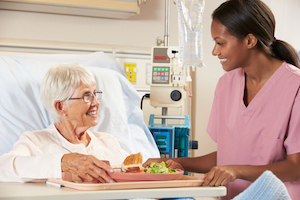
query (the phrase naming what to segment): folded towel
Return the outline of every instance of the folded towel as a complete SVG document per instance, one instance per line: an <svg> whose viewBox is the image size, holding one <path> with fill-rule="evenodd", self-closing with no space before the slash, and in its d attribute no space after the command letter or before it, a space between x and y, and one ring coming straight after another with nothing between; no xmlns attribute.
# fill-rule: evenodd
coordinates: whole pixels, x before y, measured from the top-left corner
<svg viewBox="0 0 300 200"><path fill-rule="evenodd" d="M272 172L267 170L244 191L232 199L235 200L285 200L291 200L291 199L285 186L283 182L275 176Z"/></svg>

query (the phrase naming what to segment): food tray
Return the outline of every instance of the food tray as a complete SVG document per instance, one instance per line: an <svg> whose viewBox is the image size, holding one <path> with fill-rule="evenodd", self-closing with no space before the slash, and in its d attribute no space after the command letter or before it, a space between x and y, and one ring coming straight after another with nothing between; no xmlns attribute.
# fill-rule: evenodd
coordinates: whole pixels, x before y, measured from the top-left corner
<svg viewBox="0 0 300 200"><path fill-rule="evenodd" d="M157 174L149 173L131 173L115 172L109 175L117 182L127 182L146 181L163 181L176 180L180 180L184 173L184 171L183 170L179 170L173 173L161 173Z"/></svg>
<svg viewBox="0 0 300 200"><path fill-rule="evenodd" d="M80 190L92 191L99 190L113 190L134 189L139 189L160 188L182 187L192 187L201 186L203 182L203 180L198 177L186 176L184 174L180 180L160 181L146 181L130 182L108 183L76 183L68 181L65 181L61 179L53 179L51 178L47 180L50 182L60 184L66 187L75 189Z"/></svg>

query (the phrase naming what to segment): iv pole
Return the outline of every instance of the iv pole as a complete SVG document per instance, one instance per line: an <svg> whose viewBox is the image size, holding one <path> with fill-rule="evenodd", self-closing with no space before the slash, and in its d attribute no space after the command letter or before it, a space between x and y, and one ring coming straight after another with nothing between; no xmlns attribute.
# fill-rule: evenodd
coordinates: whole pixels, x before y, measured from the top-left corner
<svg viewBox="0 0 300 200"><path fill-rule="evenodd" d="M169 46L169 25L170 9L170 0L165 0L165 30L164 41L164 45L165 47ZM162 107L162 114L163 116L167 116L168 112L168 108L166 107ZM162 119L162 124L167 124L167 119L163 118Z"/></svg>

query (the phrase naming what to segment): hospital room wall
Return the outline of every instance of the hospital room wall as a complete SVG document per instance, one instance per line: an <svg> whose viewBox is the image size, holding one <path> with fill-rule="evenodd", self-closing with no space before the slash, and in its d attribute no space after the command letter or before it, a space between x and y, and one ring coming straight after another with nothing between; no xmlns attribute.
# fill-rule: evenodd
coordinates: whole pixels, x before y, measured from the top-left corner
<svg viewBox="0 0 300 200"><path fill-rule="evenodd" d="M13 11L0 10L0 51L4 53L28 53L42 53L48 50L50 53L63 52L68 52L72 50L79 52L98 50L102 50L109 52L115 49L117 53L142 54L147 58L116 58L123 67L125 62L132 62L137 63L138 72L137 77L138 82L134 86L138 88L150 88L145 83L145 65L151 62L149 58L151 51L151 47L155 46L157 37L163 38L164 34L165 18L165 4L163 0L148 0L146 4L142 4L140 8L140 14L124 20L109 19L51 14ZM222 2L222 0L207 1L204 16L204 34L203 43L205 68L197 69L193 81L194 96L192 100L187 101L188 105L191 101L193 105L191 113L186 108L184 114L190 114L192 119L192 129L193 139L199 141L199 150L195 151L197 155L208 153L216 149L215 143L210 140L205 131L212 101L214 88L218 79L223 73L218 63L217 59L212 58L211 51L213 43L210 34L210 14L214 8ZM170 27L169 31L170 35L170 45L174 46L178 45L177 12L176 7L171 0ZM145 100L143 107L145 119L145 123L148 124L149 114L162 114L159 108L153 109L149 104L149 100ZM169 109L169 114L173 115L183 114L182 109ZM51 49L57 49L52 52Z"/></svg>
<svg viewBox="0 0 300 200"><path fill-rule="evenodd" d="M151 47L155 46L157 37L163 38L164 34L165 4L163 0L148 0L146 4L142 4L140 8L140 14L124 20L108 19L89 17L74 16L38 13L11 11L0 9L0 53L41 53L45 52L56 53L66 52L77 53L84 53L100 50L111 52L113 48L118 53L127 53L130 55L138 55L133 58L116 58L122 67L127 62L132 62L136 63L138 68L137 77L138 82L133 85L137 88L149 88L145 81L146 77L145 70L146 66L150 61ZM187 101L187 107L191 104L191 109L185 109L184 112L180 109L170 109L169 115L187 113L191 115L192 133L192 139L199 141L199 149L194 152L194 156L202 155L210 152L216 150L216 145L209 137L206 132L206 128L211 108L215 86L219 78L224 72L217 58L212 56L211 53L214 43L210 34L211 12L224 1L222 0L207 1L206 2L203 18L203 60L205 64L205 68L197 68L193 75L193 98ZM295 47L299 49L299 26L292 26L299 18L296 13L300 10L298 0L280 0L276 1L268 0L264 0L273 10L277 20L277 30L275 36L279 39L283 39L294 44ZM170 27L170 45L174 46L178 45L177 13L176 7L171 0ZM144 107L145 123L148 124L149 114L160 114L160 110L152 108L149 104L149 100L145 100L143 107Z"/></svg>

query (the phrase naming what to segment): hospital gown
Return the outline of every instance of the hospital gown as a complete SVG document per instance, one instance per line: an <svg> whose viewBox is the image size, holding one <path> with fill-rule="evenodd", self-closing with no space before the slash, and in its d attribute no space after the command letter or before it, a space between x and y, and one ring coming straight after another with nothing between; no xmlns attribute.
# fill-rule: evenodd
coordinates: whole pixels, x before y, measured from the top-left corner
<svg viewBox="0 0 300 200"><path fill-rule="evenodd" d="M3 154L0 158L0 182L27 182L35 179L58 178L62 178L61 165L61 159L63 155L71 152L89 155L93 155L100 160L109 160L111 167L120 167L124 160L129 154L122 149L116 139L108 133L87 131L92 140L86 148L84 144L73 144L66 140L57 130L53 123L46 129L35 131L27 131L22 134L10 152Z"/></svg>
<svg viewBox="0 0 300 200"><path fill-rule="evenodd" d="M279 69L275 72L256 95L246 108L243 100L245 84L245 76L244 71L240 68L231 71L225 74L219 81L216 90L211 114L207 130L212 139L217 143L217 165L266 165L285 160L287 155L298 153L300 152L300 96L299 92L300 82L300 70L294 66L283 62ZM238 179L227 184L228 195L221 199L231 199L249 186L252 182ZM300 181L295 182L284 182L292 199L299 199L300 195Z"/></svg>

